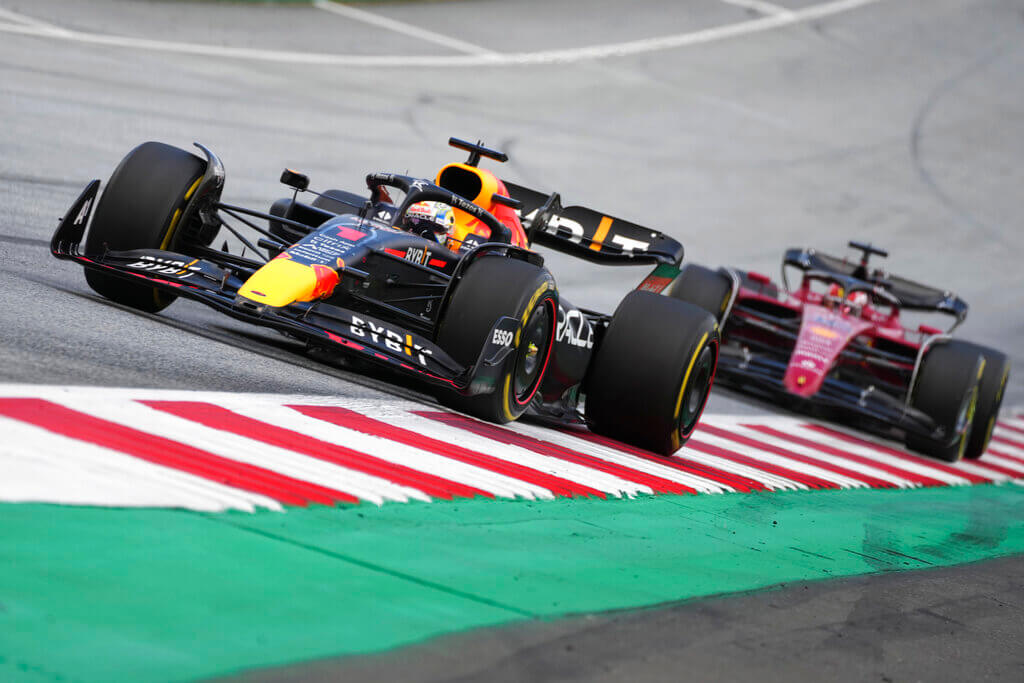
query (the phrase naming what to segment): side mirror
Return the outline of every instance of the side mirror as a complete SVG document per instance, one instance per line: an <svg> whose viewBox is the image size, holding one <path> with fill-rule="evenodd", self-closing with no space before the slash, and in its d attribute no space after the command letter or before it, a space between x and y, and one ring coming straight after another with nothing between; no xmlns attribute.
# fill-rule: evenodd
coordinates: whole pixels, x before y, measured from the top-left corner
<svg viewBox="0 0 1024 683"><path fill-rule="evenodd" d="M309 186L309 177L296 171L287 168L281 173L280 182L299 191L305 191Z"/></svg>

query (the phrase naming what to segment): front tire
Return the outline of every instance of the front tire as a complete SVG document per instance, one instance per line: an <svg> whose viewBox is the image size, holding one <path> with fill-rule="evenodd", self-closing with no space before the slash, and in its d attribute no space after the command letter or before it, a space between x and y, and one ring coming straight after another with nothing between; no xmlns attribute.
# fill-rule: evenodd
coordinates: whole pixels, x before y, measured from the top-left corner
<svg viewBox="0 0 1024 683"><path fill-rule="evenodd" d="M634 290L621 301L596 352L586 379L586 417L592 431L664 455L670 455L680 448L692 433L705 407L717 363L719 338L715 320L707 311L670 297Z"/></svg>
<svg viewBox="0 0 1024 683"><path fill-rule="evenodd" d="M912 434L907 434L906 445L912 449L948 462L958 461L965 456L970 440L979 397L979 390L985 370L985 359L974 345L958 341L949 341L931 347L922 361L916 383L912 390L911 405L931 417L944 433L939 440Z"/></svg>
<svg viewBox="0 0 1024 683"><path fill-rule="evenodd" d="M498 318L508 316L521 322L514 339L512 352L502 362L497 383L493 392L469 396L444 391L439 397L445 405L488 421L502 424L515 420L525 412L542 382L554 344L558 305L554 280L546 269L518 259L484 255L470 264L451 297L439 327L436 341L454 360L465 366L475 364Z"/></svg>
<svg viewBox="0 0 1024 683"><path fill-rule="evenodd" d="M110 178L98 203L85 243L85 254L100 255L109 250L159 249L173 250L182 213L196 189L205 171L206 163L191 153L159 142L146 142L133 149L121 162ZM149 286L133 283L127 279L88 269L86 279L91 288L99 294L118 303L148 312L160 311L174 301L176 297Z"/></svg>
<svg viewBox="0 0 1024 683"><path fill-rule="evenodd" d="M1011 364L1007 355L992 348L966 342L958 342L966 348L973 348L985 358L985 365L978 393L977 404L972 422L970 437L963 457L967 459L978 459L985 453L992 436L1007 383Z"/></svg>

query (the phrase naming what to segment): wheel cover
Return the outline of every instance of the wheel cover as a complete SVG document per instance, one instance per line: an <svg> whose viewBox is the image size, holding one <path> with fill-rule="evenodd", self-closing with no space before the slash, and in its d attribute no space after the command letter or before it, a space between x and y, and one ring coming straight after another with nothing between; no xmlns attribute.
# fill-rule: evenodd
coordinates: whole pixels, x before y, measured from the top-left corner
<svg viewBox="0 0 1024 683"><path fill-rule="evenodd" d="M535 307L522 330L513 372L513 385L515 401L521 405L531 400L539 384L550 353L553 340L554 325L553 306L549 298Z"/></svg>
<svg viewBox="0 0 1024 683"><path fill-rule="evenodd" d="M681 405L679 429L680 435L684 437L689 436L699 419L709 394L713 376L715 355L712 345L708 344L701 350L689 379L688 385L682 388L683 394Z"/></svg>

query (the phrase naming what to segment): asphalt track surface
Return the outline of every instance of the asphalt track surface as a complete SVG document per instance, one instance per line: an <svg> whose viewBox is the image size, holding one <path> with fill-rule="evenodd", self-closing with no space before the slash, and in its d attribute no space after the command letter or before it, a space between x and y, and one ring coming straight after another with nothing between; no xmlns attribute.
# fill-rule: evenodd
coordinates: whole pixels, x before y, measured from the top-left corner
<svg viewBox="0 0 1024 683"><path fill-rule="evenodd" d="M803 245L840 253L851 237L887 246L891 270L957 291L973 305L962 336L1006 350L1023 369L1024 234L1019 219L1024 178L1023 2L1019 0L885 0L847 3L849 10L795 21L816 2L788 0L779 3L649 0L628 3L483 0L361 6L384 22L313 7L111 0L0 1L0 131L0 381L321 394L368 398L386 392L417 398L415 386L395 386L303 355L294 343L217 316L196 303L180 302L159 316L142 315L102 300L90 292L78 267L51 259L45 246L58 219L89 178L106 178L125 151L149 138L187 147L196 139L215 149L228 167L225 200L259 207L285 194L276 181L282 167L300 168L320 187L359 188L367 170L395 170L427 175L457 156L443 144L449 135L482 139L513 157L499 172L504 177L673 234L685 243L689 260L712 265L731 264L775 274L783 248ZM645 274L644 270L599 268L555 255L548 259L562 292L577 304L608 310ZM645 611L628 634L607 631L610 637L649 641L662 615ZM534 55L556 50L556 57L470 66L444 60L494 60L488 53ZM767 409L718 392L708 409L722 413ZM289 54L367 56L371 63L310 64ZM846 585L883 613L882 589L867 579ZM949 585L984 584L985 564L950 575ZM792 600L785 614L814 622L815 605ZM581 49L632 42L634 53L619 57ZM1024 403L1024 383L1011 376L1007 404ZM668 643L670 672L694 655ZM732 36L716 30L742 22L762 22ZM1015 635L1024 634L1019 615L1024 596L1016 585ZM692 35L663 50L649 38ZM922 627L915 645L945 642ZM183 42L211 47L192 55L172 47ZM772 639L773 647L802 650L800 640ZM402 67L373 64L378 55L394 56ZM80 36L120 36L101 45ZM944 673L937 658L930 677Z"/></svg>
<svg viewBox="0 0 1024 683"><path fill-rule="evenodd" d="M301 666L267 670L224 679L225 683L324 683L341 680L487 682L496 683L549 680L611 683L621 681L762 681L766 683L801 681L1019 681L1024 662L1019 646L1022 627L1021 596L1024 591L1024 562L1011 558L952 568L810 583L797 583L738 597L714 598L634 612L594 615L531 626L493 629L445 637L395 653L316 662Z"/></svg>

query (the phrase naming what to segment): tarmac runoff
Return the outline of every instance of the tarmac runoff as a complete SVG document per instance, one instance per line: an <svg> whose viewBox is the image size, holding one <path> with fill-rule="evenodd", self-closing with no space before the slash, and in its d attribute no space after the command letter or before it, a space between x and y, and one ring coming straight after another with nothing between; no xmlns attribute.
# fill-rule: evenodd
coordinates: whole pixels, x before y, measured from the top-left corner
<svg viewBox="0 0 1024 683"><path fill-rule="evenodd" d="M1024 487L1016 483L956 487L799 491L717 496L661 495L628 500L576 498L535 501L506 501L478 498L442 504L319 506L274 511L210 513L180 510L114 509L33 504L0 504L0 634L0 680L154 681L187 680L323 658L385 651L444 634L487 626L542 621L574 614L641 607L769 587L783 583L950 566L1024 552Z"/></svg>

